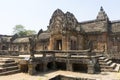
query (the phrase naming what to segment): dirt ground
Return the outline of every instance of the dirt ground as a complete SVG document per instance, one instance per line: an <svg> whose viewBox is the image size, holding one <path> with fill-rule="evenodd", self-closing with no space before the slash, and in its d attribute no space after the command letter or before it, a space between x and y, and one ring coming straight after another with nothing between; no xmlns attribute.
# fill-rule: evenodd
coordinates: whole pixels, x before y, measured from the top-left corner
<svg viewBox="0 0 120 80"><path fill-rule="evenodd" d="M44 73L40 73L36 75L32 76L26 73L20 73L4 76L0 76L0 80L48 80L53 77L58 75L62 75L75 77L87 78L101 80L120 80L120 71L119 73L113 72L105 72L98 74L92 74L80 73L76 72L64 71L58 70L60 71L51 71Z"/></svg>

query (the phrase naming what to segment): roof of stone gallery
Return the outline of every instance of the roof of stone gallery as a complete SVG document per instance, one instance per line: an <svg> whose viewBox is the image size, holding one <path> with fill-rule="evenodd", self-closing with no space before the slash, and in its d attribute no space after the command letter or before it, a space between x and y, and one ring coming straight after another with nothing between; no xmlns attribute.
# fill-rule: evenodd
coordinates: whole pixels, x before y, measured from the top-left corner
<svg viewBox="0 0 120 80"><path fill-rule="evenodd" d="M95 23L90 23L82 25L81 26L82 31L86 33L98 32L99 33L107 31L105 30L107 29L103 27L105 26L101 23L93 22Z"/></svg>
<svg viewBox="0 0 120 80"><path fill-rule="evenodd" d="M0 38L0 42L10 42L10 39L13 37L9 36L3 36Z"/></svg>
<svg viewBox="0 0 120 80"><path fill-rule="evenodd" d="M50 38L50 33L46 32L45 34L44 32L42 33L38 36L39 41L40 40L45 40Z"/></svg>
<svg viewBox="0 0 120 80"><path fill-rule="evenodd" d="M104 21L107 20L108 20L108 16L107 15L101 6L99 13L98 11L98 13L97 18L93 20L92 20L81 22L78 24L81 25L81 30L86 33L98 33L105 32L108 30L105 28L105 24Z"/></svg>
<svg viewBox="0 0 120 80"><path fill-rule="evenodd" d="M12 42L15 43L29 43L29 37L19 37L21 38L17 38Z"/></svg>
<svg viewBox="0 0 120 80"><path fill-rule="evenodd" d="M111 24L112 22L111 27L112 34L113 33L120 33L120 21L112 21Z"/></svg>

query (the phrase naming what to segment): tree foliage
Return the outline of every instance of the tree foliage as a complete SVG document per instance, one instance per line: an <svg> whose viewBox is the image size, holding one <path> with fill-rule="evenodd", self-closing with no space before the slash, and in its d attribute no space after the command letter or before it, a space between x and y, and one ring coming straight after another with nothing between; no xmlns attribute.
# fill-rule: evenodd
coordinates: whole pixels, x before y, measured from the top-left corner
<svg viewBox="0 0 120 80"><path fill-rule="evenodd" d="M16 25L13 29L13 34L18 34L20 36L27 36L31 35L36 34L36 31L34 30L26 30L24 26L22 25Z"/></svg>

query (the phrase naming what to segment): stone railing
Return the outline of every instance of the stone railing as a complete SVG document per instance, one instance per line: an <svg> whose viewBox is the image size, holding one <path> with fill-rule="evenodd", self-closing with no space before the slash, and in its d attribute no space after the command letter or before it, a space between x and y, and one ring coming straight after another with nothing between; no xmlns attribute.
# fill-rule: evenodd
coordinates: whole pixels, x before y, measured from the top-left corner
<svg viewBox="0 0 120 80"><path fill-rule="evenodd" d="M81 55L85 56L84 55L88 56L92 55L89 53L92 53L88 51L90 50L62 50L64 51L58 50L42 50L40 51L35 51L34 55L35 54L42 54L44 58L45 57L66 57L79 56L83 56Z"/></svg>
<svg viewBox="0 0 120 80"><path fill-rule="evenodd" d="M0 50L0 55L10 55L8 50Z"/></svg>
<svg viewBox="0 0 120 80"><path fill-rule="evenodd" d="M6 55L13 56L18 56L19 54L19 52L17 51L12 51L4 50L0 50L0 55L4 55L8 56Z"/></svg>

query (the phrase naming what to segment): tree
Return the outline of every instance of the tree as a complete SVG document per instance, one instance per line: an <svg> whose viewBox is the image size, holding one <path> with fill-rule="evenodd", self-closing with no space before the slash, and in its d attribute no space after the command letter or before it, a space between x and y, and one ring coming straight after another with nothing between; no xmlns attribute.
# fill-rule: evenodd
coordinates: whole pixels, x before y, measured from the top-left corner
<svg viewBox="0 0 120 80"><path fill-rule="evenodd" d="M13 34L19 34L20 32L24 32L25 31L24 26L20 25L16 25L13 29Z"/></svg>
<svg viewBox="0 0 120 80"><path fill-rule="evenodd" d="M25 31L27 35L37 34L36 33L36 31L34 30L27 30Z"/></svg>
<svg viewBox="0 0 120 80"><path fill-rule="evenodd" d="M26 30L24 26L20 25L16 25L13 29L13 34L18 34L20 36L27 36L31 35L36 34L36 31L32 30Z"/></svg>

